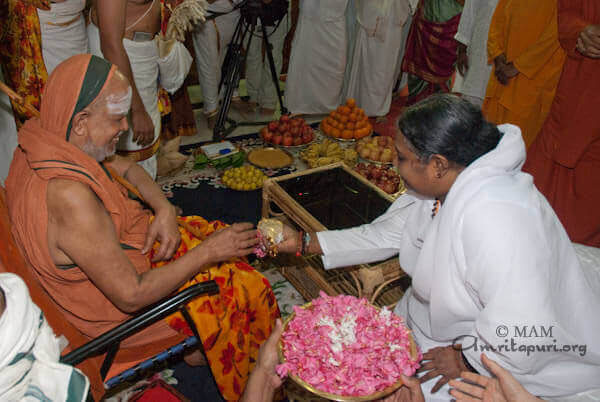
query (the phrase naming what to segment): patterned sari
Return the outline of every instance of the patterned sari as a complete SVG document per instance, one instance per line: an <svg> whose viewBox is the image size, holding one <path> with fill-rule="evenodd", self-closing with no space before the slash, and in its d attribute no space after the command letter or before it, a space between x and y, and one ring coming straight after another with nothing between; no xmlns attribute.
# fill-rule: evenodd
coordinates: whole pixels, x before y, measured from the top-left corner
<svg viewBox="0 0 600 402"><path fill-rule="evenodd" d="M11 0L5 0L0 3L0 50L0 60L3 70L3 74L7 84L28 103L39 110L41 95L47 79L47 73L42 55L40 25L36 8L50 9L50 0L25 1ZM33 116L24 108L12 102L17 127L21 126L24 122Z"/></svg>
<svg viewBox="0 0 600 402"><path fill-rule="evenodd" d="M451 79L453 74L456 61L457 43L454 37L457 31L464 1L459 0L421 0L417 10L408 36L405 55L401 70L409 73L408 80L409 95L407 105L413 104L437 92L449 92Z"/></svg>
<svg viewBox="0 0 600 402"><path fill-rule="evenodd" d="M274 294L268 281L248 264L245 259L234 259L211 267L207 272L198 274L184 285L181 289L206 280L216 280L221 292L218 296L206 296L198 298L188 304L187 308L198 329L206 356L219 389L226 400L238 400L241 396L250 372L255 364L260 346L270 334L275 321L280 315ZM180 226L182 242L172 260L178 258L201 243L203 239L227 225L219 221L209 222L198 216L183 217L186 222L195 229L196 236ZM179 312L166 318L169 325L176 330L187 335L194 335ZM158 268L170 262L169 261L153 264L153 268ZM155 244L151 257L158 249L158 244Z"/></svg>

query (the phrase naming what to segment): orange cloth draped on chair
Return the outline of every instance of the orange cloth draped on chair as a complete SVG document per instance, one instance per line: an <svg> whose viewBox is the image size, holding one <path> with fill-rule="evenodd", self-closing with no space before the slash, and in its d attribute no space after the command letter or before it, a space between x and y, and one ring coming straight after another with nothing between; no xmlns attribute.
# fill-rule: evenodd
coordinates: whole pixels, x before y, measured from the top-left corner
<svg viewBox="0 0 600 402"><path fill-rule="evenodd" d="M600 2L596 0L558 0L558 20L559 40L567 53L567 57L550 114L536 140L530 148L523 170L533 175L535 184L546 197L556 212L572 241L600 248L600 211L597 206L600 195L600 121L598 114L600 103L600 59L595 59L584 56L576 50L576 42L581 32L588 24L600 24Z"/></svg>
<svg viewBox="0 0 600 402"><path fill-rule="evenodd" d="M499 82L493 71L490 78L483 107L483 112L487 119L496 124L511 123L520 127L527 147L531 144L541 128L550 110L564 61L565 55L558 41L557 12L556 1L538 1L500 0L495 11L490 27L488 39L488 48L489 64L498 56L504 53L508 62L513 62L519 73L504 86Z"/></svg>
<svg viewBox="0 0 600 402"><path fill-rule="evenodd" d="M271 332L273 322L280 314L269 282L242 259L236 259L213 266L205 273L198 274L184 285L181 290L196 283L215 279L221 290L220 295L215 297L203 297L195 299L188 304L188 310L200 333L205 353L219 389L227 400L238 399L243 391L248 376L258 356L259 347ZM181 244L173 259L180 257L190 249L200 244L203 238L226 226L221 221L209 222L198 216L189 216L182 219L201 233L200 239L183 228L179 228L182 238ZM179 312L166 319L171 327L188 335L193 335ZM169 262L159 262L152 267L159 268ZM157 250L159 245L155 244L153 252Z"/></svg>
<svg viewBox="0 0 600 402"><path fill-rule="evenodd" d="M150 256L141 254L139 250L143 248L151 216L138 202L129 198L125 187L113 180L102 165L67 141L71 118L86 99L88 105L97 96L116 69L107 62L92 55L79 55L71 58L57 67L49 79L42 98L41 117L28 120L19 132L19 142L6 183L7 201L15 239L40 283L72 325L89 338L96 337L131 317L122 312L92 283L83 270L76 266L56 267L49 252L47 234L48 218L46 192L49 181L55 178L73 180L88 185L101 201L111 217L118 237L123 249L139 274L151 269ZM259 345L270 333L275 319L279 314L272 290L267 280L241 259L220 264L190 280L190 284L212 277L220 286L220 294L216 296L205 296L190 304L190 313L196 321L210 365L223 396L228 400L238 400L257 355ZM130 357L132 362L151 357L153 352L144 349L145 344L153 343L162 337L179 338L178 333L160 322L122 343L124 347L136 346L142 354ZM209 224L200 218L187 218L190 224L200 229L201 236L207 236L224 225L217 223ZM183 239L178 255L202 242L183 231ZM185 333L191 333L177 316L167 320L174 328Z"/></svg>

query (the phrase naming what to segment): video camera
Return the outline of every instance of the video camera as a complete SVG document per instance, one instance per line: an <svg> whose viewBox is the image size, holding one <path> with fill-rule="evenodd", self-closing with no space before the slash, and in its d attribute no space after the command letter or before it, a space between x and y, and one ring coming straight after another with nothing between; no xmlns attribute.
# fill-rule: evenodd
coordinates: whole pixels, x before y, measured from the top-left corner
<svg viewBox="0 0 600 402"><path fill-rule="evenodd" d="M288 10L288 0L273 0L269 1L261 0L245 0L240 5L241 16L249 23L252 23L256 21L257 17L261 17L261 23L266 26L276 26L280 20L284 18Z"/></svg>

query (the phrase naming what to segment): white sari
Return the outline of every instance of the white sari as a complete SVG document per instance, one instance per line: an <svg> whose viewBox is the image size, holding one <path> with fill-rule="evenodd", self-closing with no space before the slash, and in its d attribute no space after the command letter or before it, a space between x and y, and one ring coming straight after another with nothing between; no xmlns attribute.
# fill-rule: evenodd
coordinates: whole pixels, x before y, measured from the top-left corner
<svg viewBox="0 0 600 402"><path fill-rule="evenodd" d="M496 149L476 160L458 176L437 215L432 219L433 200L423 200L406 195L399 198L386 213L371 224L348 230L318 233L324 253L324 264L329 268L360 262L376 261L399 253L400 265L412 278L412 286L397 306L396 313L405 317L422 349L461 343L473 346L463 352L470 364L482 374L489 374L480 361L482 347L495 347L496 351L486 350L486 354L511 372L530 393L546 398L558 398L600 388L600 281L592 281L579 262L575 250L550 205L534 186L530 175L520 172L525 158L525 147L518 128L510 125L499 126L504 135ZM438 379L422 384L428 400L448 400L447 386L434 395L428 392Z"/></svg>

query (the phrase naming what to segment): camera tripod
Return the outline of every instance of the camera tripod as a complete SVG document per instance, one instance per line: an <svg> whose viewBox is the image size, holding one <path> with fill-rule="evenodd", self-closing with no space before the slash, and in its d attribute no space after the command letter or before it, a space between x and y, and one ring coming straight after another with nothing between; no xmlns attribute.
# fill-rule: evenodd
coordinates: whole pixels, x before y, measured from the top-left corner
<svg viewBox="0 0 600 402"><path fill-rule="evenodd" d="M228 114L233 94L238 85L243 64L246 60L244 49L248 50L256 30L258 18L261 18L261 24L262 38L270 68L272 82L276 89L278 100L282 114L286 114L287 110L283 104L282 93L279 85L279 81L272 53L272 46L268 39L266 27L262 21L266 21L266 12L264 3L260 0L246 0L235 7L241 9L241 15L231 40L223 63L221 79L219 85L219 93L224 86L224 95L213 132L213 141L219 141L225 138L239 126L261 126L269 122L247 122L239 123L232 119L228 118ZM279 27L280 19L275 26L275 30ZM230 123L227 128L225 122Z"/></svg>

